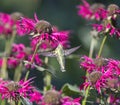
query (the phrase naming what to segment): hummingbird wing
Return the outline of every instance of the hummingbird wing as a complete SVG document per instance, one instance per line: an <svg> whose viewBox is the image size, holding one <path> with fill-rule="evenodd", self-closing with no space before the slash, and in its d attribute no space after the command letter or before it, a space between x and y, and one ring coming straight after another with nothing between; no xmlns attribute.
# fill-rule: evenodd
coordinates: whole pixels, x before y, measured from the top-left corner
<svg viewBox="0 0 120 105"><path fill-rule="evenodd" d="M52 57L56 57L59 64L62 72L63 72L67 71L65 69L65 56L66 56L72 53L81 47L79 46L66 50L65 51L60 43L54 51L46 52L41 52L40 54L44 56Z"/></svg>
<svg viewBox="0 0 120 105"><path fill-rule="evenodd" d="M65 56L69 55L74 52L80 48L80 46L79 46L66 50L64 50L64 54Z"/></svg>
<svg viewBox="0 0 120 105"><path fill-rule="evenodd" d="M40 52L40 55L50 57L56 57L55 53L53 52L55 51L52 51L48 52Z"/></svg>

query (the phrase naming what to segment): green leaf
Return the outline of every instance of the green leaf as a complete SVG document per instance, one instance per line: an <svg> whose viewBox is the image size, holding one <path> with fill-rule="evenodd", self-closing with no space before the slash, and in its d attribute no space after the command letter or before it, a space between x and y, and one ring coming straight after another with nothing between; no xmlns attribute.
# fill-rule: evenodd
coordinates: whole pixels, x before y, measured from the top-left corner
<svg viewBox="0 0 120 105"><path fill-rule="evenodd" d="M62 92L64 95L73 96L77 96L82 95L83 96L82 90L81 92L80 90L75 84L74 86L67 83L68 84L65 84L62 88Z"/></svg>

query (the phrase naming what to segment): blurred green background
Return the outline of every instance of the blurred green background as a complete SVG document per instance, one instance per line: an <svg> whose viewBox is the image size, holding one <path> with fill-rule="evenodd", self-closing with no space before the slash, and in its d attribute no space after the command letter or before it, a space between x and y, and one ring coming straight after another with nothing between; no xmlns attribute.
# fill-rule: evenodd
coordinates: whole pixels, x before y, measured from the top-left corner
<svg viewBox="0 0 120 105"><path fill-rule="evenodd" d="M63 84L67 82L67 83L80 85L83 81L81 77L84 76L85 72L79 67L80 57L81 56L89 53L89 49L91 38L92 37L88 34L91 29L90 25L92 22L84 20L84 19L77 15L77 5L81 4L81 0L0 0L0 12L10 13L15 12L20 12L27 16L31 18L33 18L35 12L38 15L39 19L43 19L49 21L52 25L56 25L60 30L70 30L71 32L70 37L71 43L71 47L75 47L76 46L81 45L81 48L77 51L74 53L80 56L79 57L75 59L70 59L66 58L66 68L67 72L63 73L59 70L59 66L55 59L53 58L50 63L53 64L56 70L55 76L53 76L52 84L58 89L60 89ZM103 52L103 57L109 57L117 59L120 59L120 47L119 49L120 44L120 40L114 39L116 38L109 38L106 43ZM40 72L36 70L32 70L31 72L31 76L36 76L34 85L42 89L43 85L43 81L42 79L44 75ZM105 4L106 6L112 3L114 3L118 5L120 5L120 0L87 0L90 4L97 2ZM28 39L25 37L16 40L17 43L24 42L27 46L29 43ZM97 54L101 40L102 39L98 40L98 44L96 46L95 52Z"/></svg>

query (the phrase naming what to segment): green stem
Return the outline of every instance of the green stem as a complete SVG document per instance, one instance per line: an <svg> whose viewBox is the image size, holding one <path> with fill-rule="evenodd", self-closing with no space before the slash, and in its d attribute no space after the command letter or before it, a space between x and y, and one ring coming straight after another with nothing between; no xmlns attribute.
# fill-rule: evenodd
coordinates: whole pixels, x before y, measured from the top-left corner
<svg viewBox="0 0 120 105"><path fill-rule="evenodd" d="M103 47L107 38L107 35L105 35L103 39L98 53L98 57L100 57L103 49Z"/></svg>
<svg viewBox="0 0 120 105"><path fill-rule="evenodd" d="M51 88L51 81L52 77L51 79L51 74L46 71L45 73L44 80L44 92L45 92ZM48 57L45 57L45 63L47 66L48 62Z"/></svg>
<svg viewBox="0 0 120 105"><path fill-rule="evenodd" d="M5 54L5 57L3 57L3 61L1 69L1 76L3 79L7 79L8 78L7 65L7 56L9 56L11 52L12 46L12 42L13 44L16 34L16 30L13 30L13 31L12 35L10 39L6 38L5 45L5 52L4 50Z"/></svg>
<svg viewBox="0 0 120 105"><path fill-rule="evenodd" d="M92 58L93 54L96 41L96 39L94 38L92 38L90 48L89 57Z"/></svg>
<svg viewBox="0 0 120 105"><path fill-rule="evenodd" d="M1 70L1 76L3 79L7 79L8 78L7 65L7 59L6 55L8 55L8 50L9 44L9 40L6 40L5 43L5 49L4 53L5 51L5 56L3 58Z"/></svg>
<svg viewBox="0 0 120 105"><path fill-rule="evenodd" d="M4 100L2 100L0 105L6 105L6 101Z"/></svg>
<svg viewBox="0 0 120 105"><path fill-rule="evenodd" d="M14 79L14 81L19 81L21 76L21 73L23 65L21 62L15 70Z"/></svg>
<svg viewBox="0 0 120 105"><path fill-rule="evenodd" d="M94 40L96 39L92 37L91 44L90 43L90 48L89 57L92 58L94 50L96 40ZM86 105L87 99L89 92L90 88L89 85L85 91L85 96L82 102L82 105ZM86 78L88 76L88 72L86 72ZM86 81L87 83L87 80Z"/></svg>
<svg viewBox="0 0 120 105"><path fill-rule="evenodd" d="M41 43L41 39L37 44L35 48L35 51L34 52L31 60L30 65L31 66L34 60L34 58L36 54ZM27 80L30 72L30 70L28 70L25 76L25 82Z"/></svg>
<svg viewBox="0 0 120 105"><path fill-rule="evenodd" d="M21 105L21 101L20 102L19 100L18 105Z"/></svg>

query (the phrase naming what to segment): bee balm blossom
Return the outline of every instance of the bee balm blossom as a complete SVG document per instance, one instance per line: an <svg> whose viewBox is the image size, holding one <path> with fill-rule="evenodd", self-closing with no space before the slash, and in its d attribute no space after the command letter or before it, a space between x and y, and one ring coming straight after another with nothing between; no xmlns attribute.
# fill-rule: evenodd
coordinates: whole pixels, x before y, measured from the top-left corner
<svg viewBox="0 0 120 105"><path fill-rule="evenodd" d="M80 98L76 98L74 99L68 96L66 96L62 98L61 101L62 105L81 105L79 101L80 101Z"/></svg>
<svg viewBox="0 0 120 105"><path fill-rule="evenodd" d="M88 20L90 20L94 19L98 20L98 21L107 17L107 12L108 14L107 10L104 9L104 5L102 4L98 4L100 3L91 5L85 0L82 0L83 4L84 5L79 5L78 7L79 11L78 9L78 15L79 15Z"/></svg>
<svg viewBox="0 0 120 105"><path fill-rule="evenodd" d="M102 21L103 22L99 24L95 24L91 25L94 27L92 28L103 34L109 34L111 36L117 36L115 37L120 38L120 30L118 21L119 17L118 17L120 13L120 10L118 6L114 4L110 4L112 5L109 5L107 10L108 12L107 17Z"/></svg>
<svg viewBox="0 0 120 105"><path fill-rule="evenodd" d="M0 13L0 34L3 34L8 35L12 33L14 24L14 20L11 18L9 14L4 13Z"/></svg>
<svg viewBox="0 0 120 105"><path fill-rule="evenodd" d="M33 102L37 103L39 105L39 101L40 102L42 98L42 94L36 90L34 90L34 92L30 94L30 101Z"/></svg>
<svg viewBox="0 0 120 105"><path fill-rule="evenodd" d="M23 15L19 13L8 14L4 13L0 13L0 35L6 35L7 36L12 35L13 31L17 31L17 33L20 37L21 34L19 30L18 32L16 28L18 26L18 22L16 21ZM16 15L17 15L17 16L16 17Z"/></svg>
<svg viewBox="0 0 120 105"><path fill-rule="evenodd" d="M35 14L35 19L22 18L19 22L19 28L17 28L21 30L21 33L25 34L29 34L33 36L32 38L31 45L33 49L34 50L36 46L36 44L38 44L41 40L41 44L40 48L45 49L49 49L57 47L58 43L59 44L63 45L63 47L69 47L69 40L68 42L69 36L68 37L69 31L59 31L54 29L50 23L44 20L38 20L36 15Z"/></svg>
<svg viewBox="0 0 120 105"><path fill-rule="evenodd" d="M25 98L29 96L29 93L33 92L31 90L34 88L30 85L31 83L31 79L28 80L24 82L24 81L15 82L13 81L3 81L3 79L0 83L0 92L2 99L6 99L10 100L17 101L21 98L19 97L24 97Z"/></svg>
<svg viewBox="0 0 120 105"><path fill-rule="evenodd" d="M85 69L88 73L89 74L87 78L88 80L88 81L84 83L85 87L90 86L94 87L100 94L101 90L102 89L113 88L117 88L119 87L119 83L120 81L118 80L120 75L119 72L120 74L120 69L119 67L120 61L111 59L99 58L97 58L93 59L86 56L82 57L83 60L84 58L83 62L80 63L80 66Z"/></svg>

